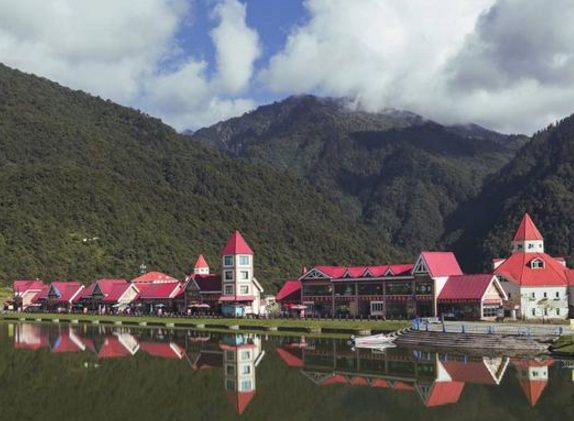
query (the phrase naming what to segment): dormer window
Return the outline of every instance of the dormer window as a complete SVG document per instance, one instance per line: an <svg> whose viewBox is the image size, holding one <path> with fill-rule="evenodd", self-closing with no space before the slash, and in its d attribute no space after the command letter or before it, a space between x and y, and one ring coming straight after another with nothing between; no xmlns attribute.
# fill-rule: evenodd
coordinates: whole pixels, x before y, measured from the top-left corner
<svg viewBox="0 0 574 421"><path fill-rule="evenodd" d="M344 274L343 277L346 278L350 278L352 276L350 272L349 271L348 269Z"/></svg>
<svg viewBox="0 0 574 421"><path fill-rule="evenodd" d="M522 250L523 248L523 244L519 244L521 243L517 244L517 248L518 250Z"/></svg>
<svg viewBox="0 0 574 421"><path fill-rule="evenodd" d="M372 277L372 274L368 268L367 268L363 274L362 276L365 277Z"/></svg>
<svg viewBox="0 0 574 421"><path fill-rule="evenodd" d="M535 259L531 261L531 268L534 269L544 268L544 261L541 259Z"/></svg>
<svg viewBox="0 0 574 421"><path fill-rule="evenodd" d="M391 269L389 268L388 268L385 273L384 276L393 276L395 275Z"/></svg>
<svg viewBox="0 0 574 421"><path fill-rule="evenodd" d="M533 249L534 248L534 244L530 243L528 245L528 249Z"/></svg>

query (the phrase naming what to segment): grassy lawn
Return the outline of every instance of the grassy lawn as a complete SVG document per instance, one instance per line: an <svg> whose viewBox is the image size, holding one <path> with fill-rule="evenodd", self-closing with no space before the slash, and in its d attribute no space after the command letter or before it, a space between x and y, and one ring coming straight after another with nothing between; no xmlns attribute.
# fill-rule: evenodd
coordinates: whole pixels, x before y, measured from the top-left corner
<svg viewBox="0 0 574 421"><path fill-rule="evenodd" d="M21 317L32 317L46 319L74 320L89 321L93 320L108 321L113 321L159 323L179 323L202 324L209 326L221 326L238 325L242 327L262 327L301 328L319 327L329 329L355 329L398 330L410 326L410 321L368 321L296 320L241 319L223 318L217 319L153 317L105 316L74 314L66 314L24 313ZM18 316L13 314L9 314L5 316L12 317Z"/></svg>
<svg viewBox="0 0 574 421"><path fill-rule="evenodd" d="M557 351L566 352L574 352L574 335L564 335L559 338L555 344Z"/></svg>

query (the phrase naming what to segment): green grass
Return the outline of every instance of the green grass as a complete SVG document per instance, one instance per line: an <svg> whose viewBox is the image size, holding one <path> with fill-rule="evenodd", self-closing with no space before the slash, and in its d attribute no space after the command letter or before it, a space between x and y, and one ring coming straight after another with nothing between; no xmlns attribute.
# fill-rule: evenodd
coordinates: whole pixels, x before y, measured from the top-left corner
<svg viewBox="0 0 574 421"><path fill-rule="evenodd" d="M238 325L244 328L252 327L257 328L274 327L300 329L315 327L327 329L343 329L347 330L358 329L366 329L392 331L401 329L410 326L410 322L406 321L368 321L296 320L276 320L254 319L238 319L228 318L214 319L154 317L98 316L94 315L68 314L23 313L21 317L32 317L46 319L73 320L90 321L94 320L107 321L137 322L156 323L203 324L207 327L211 326L220 327L234 325ZM19 315L11 314L0 315L0 319L8 317L12 318Z"/></svg>
<svg viewBox="0 0 574 421"><path fill-rule="evenodd" d="M564 352L574 352L574 335L563 335L557 340L555 344L556 348L557 351Z"/></svg>

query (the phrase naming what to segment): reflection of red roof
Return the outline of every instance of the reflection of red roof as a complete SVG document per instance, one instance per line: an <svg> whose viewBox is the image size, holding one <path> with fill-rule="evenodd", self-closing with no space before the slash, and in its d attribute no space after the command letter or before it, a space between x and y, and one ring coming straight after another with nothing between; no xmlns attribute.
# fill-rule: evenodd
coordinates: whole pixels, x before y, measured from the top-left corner
<svg viewBox="0 0 574 421"><path fill-rule="evenodd" d="M333 374L333 375L327 378L321 382L321 386L333 385L334 384L347 384L347 380L345 376L337 374Z"/></svg>
<svg viewBox="0 0 574 421"><path fill-rule="evenodd" d="M76 343L71 339L69 332L62 332L58 338L55 343L52 351L55 353L64 353L77 352L81 350Z"/></svg>
<svg viewBox="0 0 574 421"><path fill-rule="evenodd" d="M495 269L495 274L500 275L512 282L521 286L565 286L568 282L567 274L568 270L560 263L546 253L533 253L515 252ZM544 267L540 268L532 268L530 263L535 259L541 259L544 263Z"/></svg>
<svg viewBox="0 0 574 421"><path fill-rule="evenodd" d="M436 277L449 276L462 275L463 273L453 252L434 252L426 251L421 253L423 259L429 271L431 276Z"/></svg>
<svg viewBox="0 0 574 421"><path fill-rule="evenodd" d="M106 336L103 344L98 353L98 358L114 358L127 357L132 355L130 351L121 343L119 339L115 336L109 335L111 336Z"/></svg>
<svg viewBox="0 0 574 421"><path fill-rule="evenodd" d="M441 362L453 381L457 381L478 384L485 384L492 385L496 384L496 380L488 369L484 361L470 361L466 362L462 361L446 361Z"/></svg>
<svg viewBox="0 0 574 421"><path fill-rule="evenodd" d="M451 381L449 382L434 382L425 403L425 407L431 407L455 403L459 400L465 384L462 382Z"/></svg>
<svg viewBox="0 0 574 421"><path fill-rule="evenodd" d="M177 282L171 282L169 283L147 284L138 285L138 289L140 289L140 293L137 295L136 299L169 299L174 298L184 291L181 283Z"/></svg>
<svg viewBox="0 0 574 421"><path fill-rule="evenodd" d="M243 237L239 231L235 231L234 233L228 241L225 247L220 254L225 255L235 255L239 254L248 255L252 255L254 254L252 250Z"/></svg>
<svg viewBox="0 0 574 421"><path fill-rule="evenodd" d="M295 280L290 281L286 281L281 289L276 296L276 301L281 301L287 299L292 299L299 300L300 298L301 285L301 281Z"/></svg>
<svg viewBox="0 0 574 421"><path fill-rule="evenodd" d="M450 276L438 297L439 300L480 300L484 295L495 278L492 274L482 274L480 275L466 275Z"/></svg>
<svg viewBox="0 0 574 421"><path fill-rule="evenodd" d="M368 386L369 384L366 378L358 376L354 376L349 382L351 385L356 386Z"/></svg>
<svg viewBox="0 0 574 421"><path fill-rule="evenodd" d="M415 387L413 385L405 383L405 382L398 381L393 384L393 390L398 390L411 391L415 390Z"/></svg>
<svg viewBox="0 0 574 421"><path fill-rule="evenodd" d="M221 276L218 274L212 274L204 275L196 274L192 275L193 279L199 288L200 292L221 292L222 287L221 286Z"/></svg>
<svg viewBox="0 0 574 421"><path fill-rule="evenodd" d="M47 331L40 325L23 323L16 325L15 348L20 349L29 349L36 350L48 346L48 340Z"/></svg>
<svg viewBox="0 0 574 421"><path fill-rule="evenodd" d="M141 342L140 345L140 349L146 352L151 356L158 358L182 359L185 354L185 352L180 346L175 343L147 342Z"/></svg>
<svg viewBox="0 0 574 421"><path fill-rule="evenodd" d="M384 388L390 388L391 386L389 383L387 379L378 378L371 381L371 387Z"/></svg>
<svg viewBox="0 0 574 421"><path fill-rule="evenodd" d="M209 266L206 261L204 257L200 254L194 266L195 269L198 269L209 268Z"/></svg>
<svg viewBox="0 0 574 421"><path fill-rule="evenodd" d="M255 397L255 391L251 391L249 392L228 392L227 395L228 400L233 404L236 413L240 415L244 413L251 400Z"/></svg>
<svg viewBox="0 0 574 421"><path fill-rule="evenodd" d="M277 352L284 362L290 367L303 367L304 365L302 358L285 349L281 348L277 347L279 348L276 348Z"/></svg>
<svg viewBox="0 0 574 421"><path fill-rule="evenodd" d="M532 220L528 213L526 213L521 221L518 229L515 234L513 241L530 241L543 240L543 237L538 229Z"/></svg>
<svg viewBox="0 0 574 421"><path fill-rule="evenodd" d="M519 384L527 398L530 406L534 407L541 396L548 383L548 380L536 380L520 379Z"/></svg>
<svg viewBox="0 0 574 421"><path fill-rule="evenodd" d="M178 280L170 276L160 272L150 272L140 276L136 278L131 281L133 283L166 283L179 282Z"/></svg>

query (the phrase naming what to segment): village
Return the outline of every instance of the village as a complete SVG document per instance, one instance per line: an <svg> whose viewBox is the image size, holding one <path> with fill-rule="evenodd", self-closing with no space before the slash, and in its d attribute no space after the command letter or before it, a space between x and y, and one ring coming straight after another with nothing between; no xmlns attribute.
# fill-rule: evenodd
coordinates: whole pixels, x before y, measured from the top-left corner
<svg viewBox="0 0 574 421"><path fill-rule="evenodd" d="M401 320L428 317L456 320L493 320L505 318L531 320L566 320L574 311L574 271L567 267L564 258L550 256L544 252L544 238L529 215L525 214L510 244L509 257L493 259L491 273L464 274L454 253L442 251L422 251L415 262L374 266L324 266L302 267L300 278L286 281L276 295L264 295L264 290L255 277L255 254L239 231L234 232L221 252L222 274L212 273L202 254L197 259L192 274L181 280L159 272L149 272L129 281L124 279L98 279L87 287L77 282L56 282L46 283L41 280L14 280L12 301L5 303L5 308L19 312L35 312L143 315L175 315L186 316L206 314L224 317L270 317L277 314L293 318L347 318Z"/></svg>

